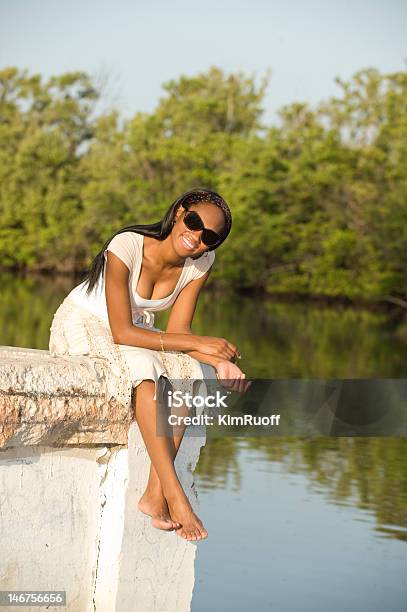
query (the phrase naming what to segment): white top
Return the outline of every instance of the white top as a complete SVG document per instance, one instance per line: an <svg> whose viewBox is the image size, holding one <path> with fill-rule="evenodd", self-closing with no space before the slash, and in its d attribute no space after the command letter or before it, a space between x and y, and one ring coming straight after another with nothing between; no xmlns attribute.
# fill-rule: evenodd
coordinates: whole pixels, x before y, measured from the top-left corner
<svg viewBox="0 0 407 612"><path fill-rule="evenodd" d="M159 311L167 309L174 303L181 290L191 281L203 276L212 265L215 258L215 251L209 251L196 260L187 257L180 277L174 290L169 296L158 300L146 300L138 295L136 289L141 271L144 245L144 235L129 230L115 235L104 252L105 263L103 271L99 278L97 283L90 294L86 294L87 282L85 281L75 287L67 296L80 306L101 318L108 323L108 317L105 293L105 282L107 251L111 251L121 259L129 269L129 290L132 313L133 324L149 327L154 327L154 311Z"/></svg>

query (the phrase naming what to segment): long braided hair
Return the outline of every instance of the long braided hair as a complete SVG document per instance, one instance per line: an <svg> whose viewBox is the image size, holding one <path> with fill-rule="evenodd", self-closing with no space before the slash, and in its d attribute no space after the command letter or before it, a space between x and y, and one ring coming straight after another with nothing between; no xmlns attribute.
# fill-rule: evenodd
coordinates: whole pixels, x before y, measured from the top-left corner
<svg viewBox="0 0 407 612"><path fill-rule="evenodd" d="M217 192L206 189L194 189L184 193L173 202L161 220L155 223L141 225L139 224L125 227L119 230L108 239L94 259L82 282L87 283L86 293L89 294L93 289L97 283L104 269L105 261L104 253L113 237L121 233L130 231L155 238L161 241L165 239L171 233L175 218L176 212L181 205L186 208L192 204L200 202L206 202L211 203L217 206L222 210L225 222L221 231L219 232L221 239L215 246L206 247L208 251L218 248L224 241L230 232L232 224L232 217L230 209L226 202ZM191 258L196 259L203 256L202 254Z"/></svg>

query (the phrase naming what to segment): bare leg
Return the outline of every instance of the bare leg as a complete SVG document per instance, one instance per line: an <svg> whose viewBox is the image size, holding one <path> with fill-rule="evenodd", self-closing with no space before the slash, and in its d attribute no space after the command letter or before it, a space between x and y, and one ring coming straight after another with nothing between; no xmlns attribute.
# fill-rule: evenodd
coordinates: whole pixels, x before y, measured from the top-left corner
<svg viewBox="0 0 407 612"><path fill-rule="evenodd" d="M148 496L151 493L158 492L163 498L165 500L161 484L156 470L152 462L150 466L149 478L144 495ZM182 426L182 432L178 433L181 429L181 425L179 428L177 427L177 434L174 433L172 437L169 441L170 450L173 462L175 459L180 446L182 441L186 426Z"/></svg>
<svg viewBox="0 0 407 612"><path fill-rule="evenodd" d="M174 467L174 458L181 442L185 427L177 429L175 437L156 436L157 402L153 399L154 393L154 382L147 379L137 386L135 405L135 416L155 472L150 471L149 483L146 490L149 494L144 494L139 503L139 509L153 516L153 526L163 529L177 529L177 534L189 540L203 539L207 537L207 532L200 520L193 511L189 501L182 488ZM169 511L170 516L165 515ZM160 489L157 487L160 482Z"/></svg>
<svg viewBox="0 0 407 612"><path fill-rule="evenodd" d="M138 504L139 509L144 513L153 517L152 524L157 528L168 530L177 529L181 527L180 523L175 522L171 519L166 499L165 499L161 483L156 470L152 462L151 462L148 482L145 491ZM172 460L174 462L184 434L186 426L173 427L173 433L172 437L168 439L169 447ZM184 415L188 414L186 406Z"/></svg>

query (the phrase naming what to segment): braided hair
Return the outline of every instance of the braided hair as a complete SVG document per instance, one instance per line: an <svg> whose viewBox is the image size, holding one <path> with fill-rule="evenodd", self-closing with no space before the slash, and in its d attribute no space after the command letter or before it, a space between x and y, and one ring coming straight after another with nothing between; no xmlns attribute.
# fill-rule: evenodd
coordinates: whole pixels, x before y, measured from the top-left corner
<svg viewBox="0 0 407 612"><path fill-rule="evenodd" d="M104 252L115 235L130 231L155 238L161 241L165 239L171 233L177 211L180 206L187 208L191 205L197 203L210 203L216 205L222 210L224 217L224 225L222 229L219 233L221 240L215 245L207 247L207 251L213 250L219 247L227 237L231 229L232 223L232 216L228 205L224 199L215 191L206 189L193 189L184 193L173 202L161 220L155 223L149 224L139 224L125 227L119 230L108 239L94 259L83 281L88 285L85 293L89 294L94 288L103 272L105 261ZM191 259L198 259L203 255L197 255Z"/></svg>

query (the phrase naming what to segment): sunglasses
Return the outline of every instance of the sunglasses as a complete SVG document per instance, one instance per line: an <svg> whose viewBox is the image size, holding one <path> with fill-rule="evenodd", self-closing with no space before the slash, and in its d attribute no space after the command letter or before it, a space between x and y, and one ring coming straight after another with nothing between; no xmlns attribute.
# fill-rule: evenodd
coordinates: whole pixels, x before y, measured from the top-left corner
<svg viewBox="0 0 407 612"><path fill-rule="evenodd" d="M221 241L221 236L213 230L207 229L205 228L201 218L196 211L188 211L186 208L183 219L183 221L186 227L191 230L202 230L201 239L203 243L207 246L213 246Z"/></svg>

